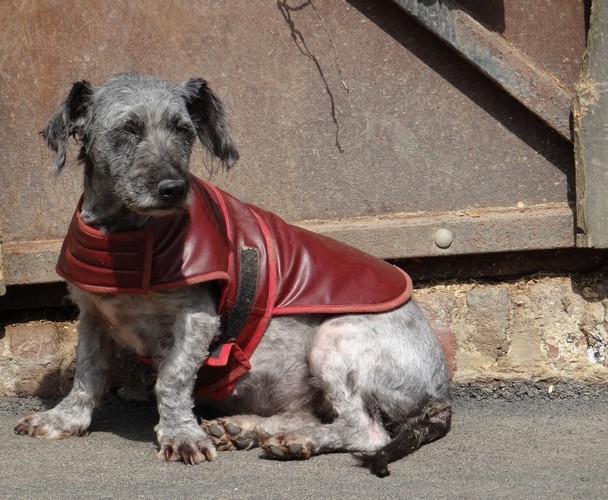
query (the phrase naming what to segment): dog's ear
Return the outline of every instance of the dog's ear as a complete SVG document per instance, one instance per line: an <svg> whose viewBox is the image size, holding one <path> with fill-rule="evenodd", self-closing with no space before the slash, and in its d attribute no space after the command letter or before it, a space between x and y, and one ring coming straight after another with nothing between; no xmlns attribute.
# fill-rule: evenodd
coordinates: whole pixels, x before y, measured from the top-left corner
<svg viewBox="0 0 608 500"><path fill-rule="evenodd" d="M50 149L57 153L57 159L53 169L57 174L65 164L67 143L70 136L77 134L82 137L84 134L84 124L89 112L93 88L89 82L83 80L79 82L74 83L66 99L59 106L49 120L45 127L40 133L45 139Z"/></svg>
<svg viewBox="0 0 608 500"><path fill-rule="evenodd" d="M229 168L233 166L239 158L239 154L227 131L226 118L223 105L219 99L211 90L205 80L198 78L192 78L180 84L178 88L186 103L187 109L194 125L199 139L208 151L216 156Z"/></svg>

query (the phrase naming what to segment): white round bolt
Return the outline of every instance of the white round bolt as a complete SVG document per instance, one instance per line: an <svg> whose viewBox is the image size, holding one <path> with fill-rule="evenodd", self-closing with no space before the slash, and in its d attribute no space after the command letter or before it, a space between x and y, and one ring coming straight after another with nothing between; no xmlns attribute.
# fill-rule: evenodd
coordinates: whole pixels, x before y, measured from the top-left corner
<svg viewBox="0 0 608 500"><path fill-rule="evenodd" d="M451 246L453 239L453 235L448 229L442 228L437 230L434 234L434 242L438 248L447 248Z"/></svg>

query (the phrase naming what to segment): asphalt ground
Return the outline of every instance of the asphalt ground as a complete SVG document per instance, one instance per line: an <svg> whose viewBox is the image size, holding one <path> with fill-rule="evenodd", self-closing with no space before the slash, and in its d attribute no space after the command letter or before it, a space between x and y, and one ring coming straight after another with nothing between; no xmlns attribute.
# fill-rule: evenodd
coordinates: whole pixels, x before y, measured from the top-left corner
<svg viewBox="0 0 608 500"><path fill-rule="evenodd" d="M577 499L608 499L608 387L562 383L516 384L505 383L483 387L455 386L455 408L452 431L446 437L391 465L390 477L379 479L359 466L353 457L344 453L314 457L307 461L283 462L262 458L259 450L220 453L217 462L190 466L179 463L164 463L157 460L153 429L157 412L151 402L124 401L116 396L109 396L106 405L96 414L88 436L57 441L35 439L14 435L13 428L21 413L48 407L54 402L30 398L0 398L0 433L3 442L0 466L0 498L55 499L89 498L214 499L264 498L365 499L403 498L414 499L460 498L465 499Z"/></svg>

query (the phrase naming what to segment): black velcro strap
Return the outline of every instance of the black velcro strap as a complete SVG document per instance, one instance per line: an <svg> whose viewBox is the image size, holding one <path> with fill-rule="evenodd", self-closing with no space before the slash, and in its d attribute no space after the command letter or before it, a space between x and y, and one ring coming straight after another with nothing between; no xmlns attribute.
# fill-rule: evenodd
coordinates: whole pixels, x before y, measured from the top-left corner
<svg viewBox="0 0 608 500"><path fill-rule="evenodd" d="M240 264L238 289L234 307L226 319L225 326L219 340L220 345L221 345L238 336L246 321L251 311L257 288L258 280L259 260L259 252L257 248L241 247L239 250L239 260Z"/></svg>

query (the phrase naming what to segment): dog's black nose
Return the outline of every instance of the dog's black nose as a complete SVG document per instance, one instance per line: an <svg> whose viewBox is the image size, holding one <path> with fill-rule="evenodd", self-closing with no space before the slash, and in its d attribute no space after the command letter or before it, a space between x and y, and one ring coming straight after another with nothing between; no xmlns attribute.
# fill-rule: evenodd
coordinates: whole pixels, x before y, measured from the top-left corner
<svg viewBox="0 0 608 500"><path fill-rule="evenodd" d="M181 180L164 180L159 183L157 188L160 195L164 201L169 202L181 200L184 196L186 192L186 185L185 181Z"/></svg>

